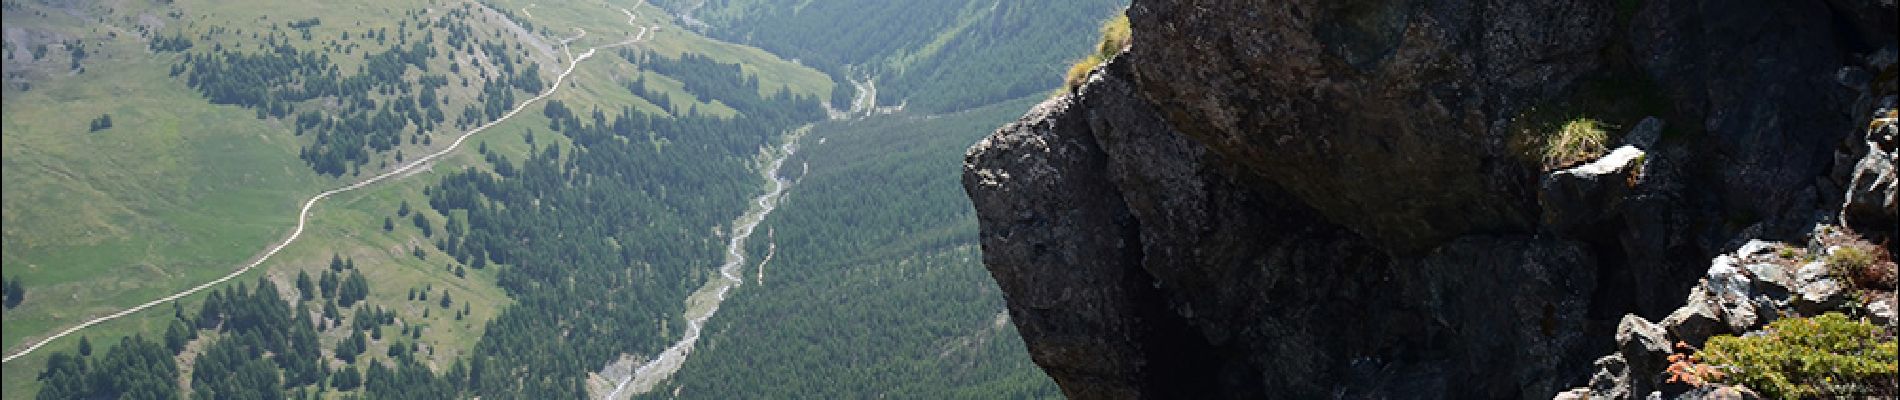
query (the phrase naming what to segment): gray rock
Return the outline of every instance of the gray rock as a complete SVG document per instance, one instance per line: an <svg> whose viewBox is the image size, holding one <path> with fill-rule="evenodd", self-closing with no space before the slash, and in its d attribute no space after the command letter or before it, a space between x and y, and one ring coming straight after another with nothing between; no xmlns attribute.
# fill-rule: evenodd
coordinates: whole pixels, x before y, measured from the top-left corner
<svg viewBox="0 0 1900 400"><path fill-rule="evenodd" d="M1837 309L1844 304L1847 299L1846 287L1837 280L1832 278L1822 278L1804 284L1797 292L1791 303L1794 308L1804 315L1816 315Z"/></svg>
<svg viewBox="0 0 1900 400"><path fill-rule="evenodd" d="M1749 240L1733 253L1736 258L1743 259L1747 259L1754 256L1760 256L1772 254L1781 243L1754 239Z"/></svg>
<svg viewBox="0 0 1900 400"><path fill-rule="evenodd" d="M1542 220L1545 226L1559 233L1574 233L1579 229L1600 223L1618 214L1629 191L1632 175L1639 172L1646 153L1633 146L1621 146L1605 156L1586 164L1550 173L1543 178L1539 187L1539 202L1542 207Z"/></svg>
<svg viewBox="0 0 1900 400"><path fill-rule="evenodd" d="M1070 98L1062 97L1040 104L1022 121L1005 127L972 148L965 161L964 187L977 207L983 231L984 262L1008 299L1011 319L1025 338L1030 355L1072 397L1115 399L1141 397L1151 355L1141 344L1144 339L1141 323L1170 317L1154 311L1154 285L1139 268L1131 217L1102 172L1105 157L1086 130L1086 123Z"/></svg>
<svg viewBox="0 0 1900 400"><path fill-rule="evenodd" d="M1753 299L1752 280L1735 265L1735 259L1728 255L1722 255L1715 259L1707 273L1707 285L1709 298L1719 310L1719 314L1730 332L1743 332L1756 326L1760 321Z"/></svg>
<svg viewBox="0 0 1900 400"><path fill-rule="evenodd" d="M1788 292L1797 286L1797 282L1786 266L1774 263L1750 263L1743 267L1754 277L1751 281L1756 292L1779 298L1785 298Z"/></svg>
<svg viewBox="0 0 1900 400"><path fill-rule="evenodd" d="M1632 315L1625 315L1617 328L1616 339L1618 346L1618 354L1626 361L1629 377L1628 386L1631 393L1649 393L1663 380L1663 373L1667 365L1667 358L1670 353L1670 343L1663 328L1638 316Z"/></svg>
<svg viewBox="0 0 1900 400"><path fill-rule="evenodd" d="M1896 318L1896 310L1894 298L1888 297L1878 299L1871 302L1866 305L1867 314L1871 322L1876 325L1893 327L1900 318Z"/></svg>
<svg viewBox="0 0 1900 400"><path fill-rule="evenodd" d="M1896 172L1896 156L1900 154L1900 122L1891 117L1894 108L1886 108L1876 112L1875 117L1859 140L1864 143L1852 147L1860 153L1852 166L1839 218L1846 225L1866 234L1876 241L1893 236L1896 222L1900 222L1900 204L1896 198L1900 193L1900 173Z"/></svg>
<svg viewBox="0 0 1900 400"><path fill-rule="evenodd" d="M1629 365L1619 353L1599 358L1594 364L1597 369L1590 379L1590 391L1589 398L1614 399L1631 399L1635 392L1631 390Z"/></svg>
<svg viewBox="0 0 1900 400"><path fill-rule="evenodd" d="M1654 116L1644 118L1623 137L1623 144L1647 151L1654 148L1660 139L1665 125L1663 120Z"/></svg>
<svg viewBox="0 0 1900 400"><path fill-rule="evenodd" d="M1817 261L1813 261L1801 265L1797 270L1795 276L1796 282L1802 286L1828 278L1830 273L1827 266L1823 262ZM1832 252L1835 248L1827 248L1822 255Z"/></svg>
<svg viewBox="0 0 1900 400"><path fill-rule="evenodd" d="M1700 346L1710 337L1720 334L1732 333L1729 329L1729 325L1723 318L1719 307L1709 294L1705 286L1696 286L1691 292L1687 304L1668 315L1661 323L1672 336L1693 346Z"/></svg>
<svg viewBox="0 0 1900 400"><path fill-rule="evenodd" d="M1553 397L1553 400L1587 400L1591 399L1591 394L1590 389L1586 387L1576 388L1559 393Z"/></svg>

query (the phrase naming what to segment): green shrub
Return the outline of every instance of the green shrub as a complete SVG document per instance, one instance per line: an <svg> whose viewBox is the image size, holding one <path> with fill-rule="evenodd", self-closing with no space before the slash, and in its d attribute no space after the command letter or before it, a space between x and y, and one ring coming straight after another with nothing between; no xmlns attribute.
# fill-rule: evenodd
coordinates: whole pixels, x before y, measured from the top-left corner
<svg viewBox="0 0 1900 400"><path fill-rule="evenodd" d="M1126 48L1132 37L1132 31L1129 25L1129 20L1124 12L1106 21L1101 29L1102 37L1095 50L1091 53L1075 63L1069 68L1065 80L1066 86L1069 91L1073 91L1086 81L1088 75L1094 68L1112 58Z"/></svg>
<svg viewBox="0 0 1900 400"><path fill-rule="evenodd" d="M1764 335L1748 337L1721 336L1710 339L1699 356L1708 364L1722 366L1729 371L1721 381L1741 384L1759 391L1765 396L1784 399L1889 395L1894 394L1894 380L1900 373L1897 369L1896 343L1891 337L1881 341L1882 329L1870 323L1850 319L1838 313L1829 313L1818 317L1782 319L1770 324Z"/></svg>

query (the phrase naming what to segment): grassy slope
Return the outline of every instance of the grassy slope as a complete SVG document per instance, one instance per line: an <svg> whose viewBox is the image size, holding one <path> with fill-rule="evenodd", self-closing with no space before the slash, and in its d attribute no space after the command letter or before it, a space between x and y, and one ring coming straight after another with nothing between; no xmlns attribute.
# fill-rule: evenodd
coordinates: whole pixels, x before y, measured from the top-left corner
<svg viewBox="0 0 1900 400"><path fill-rule="evenodd" d="M193 33L215 25L248 32L288 19L319 15L326 22L312 30L318 39L387 25L392 36L403 11L427 8L428 1L258 4L179 0L185 21L166 18L164 9L122 4L90 11L122 24L115 40L87 27L95 18L72 18L50 9L46 19L27 12L6 12L8 28L24 25L89 39L85 75L40 74L29 91L6 90L4 116L5 272L26 280L30 300L5 314L4 346L9 349L89 317L121 309L222 276L289 232L299 202L318 191L357 179L317 177L294 155L301 144L284 123L256 119L249 109L211 105L166 72L181 56L149 53L130 25L143 13ZM493 283L492 269L457 279L443 268L451 259L431 249L427 262L409 255L410 245L429 247L405 219L389 234L379 228L404 199L416 210L428 210L421 188L441 173L482 164L472 148L480 141L518 161L525 156L522 134L532 130L541 145L561 142L537 111L526 113L473 139L465 149L436 163L434 170L332 198L316 209L303 239L239 281L252 282L261 273L287 288L298 270L319 271L333 253L351 254L373 283L369 303L397 309L400 319L429 325L422 341L439 367L474 345L486 320L511 302ZM827 95L831 87L824 75L750 48L714 42L667 25L649 44L665 54L689 49L748 64L770 88L782 83L801 93ZM603 53L579 68L558 98L580 107L652 107L619 86L638 68ZM568 17L591 32L574 46L585 47L620 41L634 32L617 10L602 12L578 5L533 8L538 25L564 24ZM162 332L171 313L165 306L85 330L95 343L116 343L116 337L140 333L151 336ZM437 308L425 322L420 314L435 303L405 302L409 288L451 289L457 302L473 302L471 318L454 322L452 311ZM51 351L69 351L76 338L68 338L4 366L6 377L33 376ZM31 379L7 379L0 398L28 398L38 385ZM86 134L86 119L110 112L115 128ZM446 92L455 111L474 94L452 83ZM64 66L66 55L55 45L43 65ZM346 68L374 43L366 43L351 57L332 57ZM184 299L185 308L194 311L203 294ZM342 330L326 333L326 348L342 337ZM692 98L672 85L676 105ZM9 74L42 66L8 64ZM241 46L248 34L233 34L227 43ZM548 79L564 65L542 65ZM656 75L648 78L665 91L667 79ZM436 133L438 139L460 133L445 127ZM499 20L475 29L495 32ZM716 112L724 106L701 104L700 110ZM446 61L438 58L435 73L445 73ZM407 146L406 154L422 154L421 146ZM380 357L382 346L372 345L368 354ZM439 233L442 216L430 215Z"/></svg>

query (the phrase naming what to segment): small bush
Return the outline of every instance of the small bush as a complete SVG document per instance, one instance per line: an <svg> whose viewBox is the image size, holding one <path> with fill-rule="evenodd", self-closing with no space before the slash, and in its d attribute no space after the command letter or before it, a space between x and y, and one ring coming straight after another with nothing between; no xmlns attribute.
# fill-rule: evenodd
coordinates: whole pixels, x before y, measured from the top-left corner
<svg viewBox="0 0 1900 400"><path fill-rule="evenodd" d="M1567 122L1545 141L1542 153L1544 166L1548 169L1564 168L1605 154L1608 136L1605 130L1607 126L1599 121L1591 118L1577 118Z"/></svg>
<svg viewBox="0 0 1900 400"><path fill-rule="evenodd" d="M1895 394L1895 378L1900 375L1895 362L1900 362L1895 341L1891 337L1881 341L1881 328L1870 323L1849 319L1837 312L1811 318L1787 318L1771 323L1763 335L1747 337L1720 336L1710 339L1699 358L1708 364L1724 366L1729 372L1720 381L1741 384L1757 390L1767 397L1788 399L1829 397L1888 396Z"/></svg>
<svg viewBox="0 0 1900 400"><path fill-rule="evenodd" d="M1085 82L1089 73L1096 67L1117 55L1129 45L1132 37L1132 31L1129 25L1129 20L1125 13L1120 13L1103 24L1101 30L1102 36L1094 52L1079 60L1070 67L1066 75L1065 82L1067 89L1072 92Z"/></svg>
<svg viewBox="0 0 1900 400"><path fill-rule="evenodd" d="M1825 261L1830 273L1848 282L1850 287L1858 289L1893 289L1896 285L1895 263L1887 258L1887 254L1877 246L1856 238L1841 243L1829 254Z"/></svg>

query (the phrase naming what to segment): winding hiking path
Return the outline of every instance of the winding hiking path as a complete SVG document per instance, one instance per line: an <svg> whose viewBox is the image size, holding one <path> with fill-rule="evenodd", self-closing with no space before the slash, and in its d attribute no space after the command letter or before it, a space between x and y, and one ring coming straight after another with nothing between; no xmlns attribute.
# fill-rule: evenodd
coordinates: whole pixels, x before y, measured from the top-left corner
<svg viewBox="0 0 1900 400"><path fill-rule="evenodd" d="M300 238L307 225L311 209L320 201L334 195L359 189L418 168L457 149L471 136L508 120L534 103L551 95L561 88L563 82L574 70L578 63L595 55L598 48L594 48L574 58L546 91L521 103L497 119L465 132L444 148L419 158L410 163L350 185L322 192L305 201L297 217L298 223L287 237L274 245L247 265L220 278L168 296L102 317L92 319L45 338L18 352L0 359L0 363L8 362L33 352L53 341L70 335L86 328L135 313L194 294L217 285L225 283L257 267Z"/></svg>
<svg viewBox="0 0 1900 400"><path fill-rule="evenodd" d="M776 157L762 173L769 183L769 190L754 199L755 206L749 209L733 221L733 230L728 244L726 260L719 270L722 279L712 279L687 298L684 318L688 320L688 326L680 339L653 359L637 368L631 376L622 379L604 399L617 399L629 388L632 394L648 393L680 369L702 335L706 322L715 315L730 291L743 283L742 274L746 266L745 243L762 221L777 208L779 200L791 184L790 180L780 177L778 173L784 163L797 149L797 142L806 131L802 129L789 134Z"/></svg>

